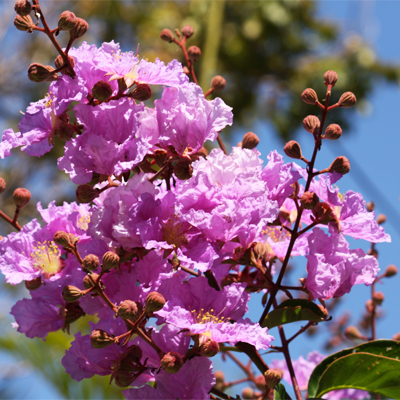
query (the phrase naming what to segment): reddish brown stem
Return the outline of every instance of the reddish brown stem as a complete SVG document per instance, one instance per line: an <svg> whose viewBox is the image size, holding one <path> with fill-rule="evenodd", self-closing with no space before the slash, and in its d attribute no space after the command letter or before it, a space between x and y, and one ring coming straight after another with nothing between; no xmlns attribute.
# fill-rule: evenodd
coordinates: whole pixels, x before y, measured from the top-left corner
<svg viewBox="0 0 400 400"><path fill-rule="evenodd" d="M220 133L218 132L217 140L220 147L223 151L225 155L228 155L227 151L223 142L220 136Z"/></svg>
<svg viewBox="0 0 400 400"><path fill-rule="evenodd" d="M4 219L6 221L16 229L19 231L23 228L18 224L19 223L15 220L15 221L13 220L9 217L3 212L0 209L0 217ZM15 215L14 218L15 219Z"/></svg>

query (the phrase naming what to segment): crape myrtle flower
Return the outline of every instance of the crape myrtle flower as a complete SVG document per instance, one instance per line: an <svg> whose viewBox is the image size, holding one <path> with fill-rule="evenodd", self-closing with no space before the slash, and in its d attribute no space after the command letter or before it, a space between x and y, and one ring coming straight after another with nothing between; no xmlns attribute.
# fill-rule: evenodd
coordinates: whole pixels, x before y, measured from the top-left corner
<svg viewBox="0 0 400 400"><path fill-rule="evenodd" d="M308 238L310 251L307 257L307 277L305 283L306 288L310 291L314 298L329 299L333 297L340 297L349 292L354 284L360 284L371 285L379 271L378 262L375 257L367 255L360 249L350 250L349 245L342 234L333 233L329 235L319 228L315 228L312 233Z"/></svg>
<svg viewBox="0 0 400 400"><path fill-rule="evenodd" d="M298 384L301 391L307 390L310 377L315 367L326 357L317 351L313 351L308 354L306 359L302 356L292 362ZM322 396L324 399L333 400L348 399L361 400L370 398L369 393L365 391L356 389L343 389L330 392ZM281 360L273 360L270 364L270 368L283 370L283 379L292 386L290 374L285 360Z"/></svg>
<svg viewBox="0 0 400 400"><path fill-rule="evenodd" d="M160 317L159 323L166 323L171 324L181 329L188 330L191 335L204 334L219 343L227 342L235 344L240 341L250 343L258 349L265 349L269 347L273 337L267 334L267 328L263 328L257 323L253 323L248 319L242 319L247 310L247 306L250 296L245 290L245 284L235 284L224 287L222 291L217 291L209 286L206 278L201 277L189 279L186 284L172 280L165 280L158 291L168 300L161 311L154 313ZM174 294L179 292L179 297Z"/></svg>
<svg viewBox="0 0 400 400"><path fill-rule="evenodd" d="M6 278L6 282L16 285L24 280L30 281L40 276L44 279L55 280L62 276L65 263L61 258L64 251L56 245L53 239L54 234L60 230L80 237L83 242L90 241L90 237L86 235L90 218L90 213L87 205L81 205L64 203L64 205L59 207L55 206L55 202L51 202L47 210L43 210L40 203L38 203L38 210L42 215L46 225L42 228L36 218L27 224L18 232L11 233L0 242L0 269Z"/></svg>
<svg viewBox="0 0 400 400"><path fill-rule="evenodd" d="M144 104L136 105L132 99L123 98L119 100L113 100L107 103L103 103L95 107L88 105L75 105L76 116L79 122L84 128L83 133L65 144L65 155L58 160L58 167L70 175L72 181L77 184L83 184L91 181L93 173L103 174L108 176L121 174L128 171L141 162L150 148L150 144L145 140L136 136L137 131L140 124L139 117L144 108Z"/></svg>
<svg viewBox="0 0 400 400"><path fill-rule="evenodd" d="M156 385L156 389L148 385L138 389L128 389L122 392L126 399L191 399L203 399L205 400L210 398L209 392L215 384L216 380L212 371L212 363L207 357L195 357L186 362L178 373L172 374L162 370L155 376Z"/></svg>

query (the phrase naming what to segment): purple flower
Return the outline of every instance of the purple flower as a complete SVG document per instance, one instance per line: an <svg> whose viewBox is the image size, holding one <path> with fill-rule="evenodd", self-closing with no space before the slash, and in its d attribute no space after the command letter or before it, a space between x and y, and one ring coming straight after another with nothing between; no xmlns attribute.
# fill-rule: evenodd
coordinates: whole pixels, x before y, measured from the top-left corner
<svg viewBox="0 0 400 400"><path fill-rule="evenodd" d="M147 385L139 389L129 389L122 392L127 399L192 399L209 399L209 392L215 384L215 378L212 372L212 363L206 357L195 357L185 363L181 370L174 374L169 373L162 370L155 376L157 387L156 389Z"/></svg>
<svg viewBox="0 0 400 400"><path fill-rule="evenodd" d="M308 238L310 253L307 257L308 261L307 266L308 275L305 284L306 287L315 298L329 299L333 297L340 297L349 292L354 284L363 284L368 285L372 284L379 271L378 263L375 257L367 255L360 249L350 250L349 245L342 234L331 233L331 237L318 228L315 228L312 233Z"/></svg>

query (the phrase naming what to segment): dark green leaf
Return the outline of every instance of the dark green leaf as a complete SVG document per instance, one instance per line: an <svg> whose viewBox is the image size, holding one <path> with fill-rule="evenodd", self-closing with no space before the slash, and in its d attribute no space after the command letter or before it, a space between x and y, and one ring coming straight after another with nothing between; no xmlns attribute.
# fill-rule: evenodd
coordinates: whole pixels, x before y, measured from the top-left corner
<svg viewBox="0 0 400 400"><path fill-rule="evenodd" d="M285 385L279 384L276 385L274 389L274 399L277 400L291 400L290 396L287 393L284 386Z"/></svg>
<svg viewBox="0 0 400 400"><path fill-rule="evenodd" d="M262 326L270 328L277 326L303 320L307 321L320 322L325 319L324 313L321 310L315 303L302 299L293 299L282 302L277 308L269 313L263 322Z"/></svg>
<svg viewBox="0 0 400 400"><path fill-rule="evenodd" d="M400 398L400 381L399 377L400 363L400 343L392 340L379 340L360 345L353 348L343 350L328 357L321 362L315 369L310 378L308 389L308 393L310 397L320 397L329 391L347 388L351 388L360 389L384 395L393 398Z"/></svg>

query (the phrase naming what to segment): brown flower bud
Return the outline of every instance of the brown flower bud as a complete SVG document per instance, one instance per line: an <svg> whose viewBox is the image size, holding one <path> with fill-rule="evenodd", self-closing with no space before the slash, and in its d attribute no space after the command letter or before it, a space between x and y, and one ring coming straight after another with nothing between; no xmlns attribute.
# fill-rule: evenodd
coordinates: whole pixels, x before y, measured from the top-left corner
<svg viewBox="0 0 400 400"><path fill-rule="evenodd" d="M42 283L41 277L37 277L32 280L28 281L25 281L25 286L28 290L32 291L37 289L41 286L43 282Z"/></svg>
<svg viewBox="0 0 400 400"><path fill-rule="evenodd" d="M200 150L195 153L196 154L199 156L204 157L202 158L207 158L207 157L209 154L208 150L203 146Z"/></svg>
<svg viewBox="0 0 400 400"><path fill-rule="evenodd" d="M190 73L190 72L187 66L183 66L183 73L186 73L184 74L189 75Z"/></svg>
<svg viewBox="0 0 400 400"><path fill-rule="evenodd" d="M160 35L160 38L164 41L171 43L173 40L174 42L174 36L171 30L169 29L163 29Z"/></svg>
<svg viewBox="0 0 400 400"><path fill-rule="evenodd" d="M319 220L319 223L323 224L327 224L331 222L337 223L336 224L338 228L339 226L339 221L337 216L333 208L329 203L323 202L319 202L312 210L313 215Z"/></svg>
<svg viewBox="0 0 400 400"><path fill-rule="evenodd" d="M349 326L345 329L344 334L344 335L347 339L351 340L364 339L364 337L357 328L358 327L353 326Z"/></svg>
<svg viewBox="0 0 400 400"><path fill-rule="evenodd" d="M338 76L336 72L331 70L328 70L324 75L324 81L325 85L329 85L334 86L336 83L338 79Z"/></svg>
<svg viewBox="0 0 400 400"><path fill-rule="evenodd" d="M313 115L310 115L303 119L303 126L308 132L312 133L316 133L320 127L320 121L318 117Z"/></svg>
<svg viewBox="0 0 400 400"><path fill-rule="evenodd" d="M120 261L120 257L115 253L111 251L108 251L103 255L102 260L102 270L107 271L118 267Z"/></svg>
<svg viewBox="0 0 400 400"><path fill-rule="evenodd" d="M4 192L6 188L6 183L4 179L0 177L0 194Z"/></svg>
<svg viewBox="0 0 400 400"><path fill-rule="evenodd" d="M308 104L312 104L312 105L318 102L318 99L317 94L314 89L308 88L304 90L301 96L301 97L303 101L304 102Z"/></svg>
<svg viewBox="0 0 400 400"><path fill-rule="evenodd" d="M61 31L68 31L72 29L77 25L78 21L78 20L74 13L69 11L63 11L59 17L58 22L58 29Z"/></svg>
<svg viewBox="0 0 400 400"><path fill-rule="evenodd" d="M22 188L18 188L14 191L13 196L14 204L15 204L17 208L21 209L26 206L29 202L31 198L31 193L26 189Z"/></svg>
<svg viewBox="0 0 400 400"><path fill-rule="evenodd" d="M75 40L83 36L87 31L89 27L88 23L84 19L77 17L77 21L75 27L70 30L70 38L73 40Z"/></svg>
<svg viewBox="0 0 400 400"><path fill-rule="evenodd" d="M78 288L74 286L70 285L66 286L65 286L62 291L62 296L64 300L68 303L70 303L74 302L78 300L83 296L82 291Z"/></svg>
<svg viewBox="0 0 400 400"><path fill-rule="evenodd" d="M94 85L92 89L92 93L93 97L101 102L105 101L110 97L112 96L113 90L109 82L103 81L105 80L100 80Z"/></svg>
<svg viewBox="0 0 400 400"><path fill-rule="evenodd" d="M55 70L52 66L48 65L44 65L37 63L33 63L29 66L28 71L28 77L31 81L39 83L41 82L48 81L55 81L59 78L58 77L57 73L53 73L54 69Z"/></svg>
<svg viewBox="0 0 400 400"><path fill-rule="evenodd" d="M188 25L185 25L181 30L182 34L188 39L189 38L194 34L194 30L192 26Z"/></svg>
<svg viewBox="0 0 400 400"><path fill-rule="evenodd" d="M74 302L72 303L67 303L65 307L65 315L64 322L65 326L67 326L72 323L79 319L81 317L85 315L85 314L82 308L80 307L79 302Z"/></svg>
<svg viewBox="0 0 400 400"><path fill-rule="evenodd" d="M160 310L162 309L166 302L165 298L159 293L157 292L153 292L149 293L146 299L145 307L146 313L147 315Z"/></svg>
<svg viewBox="0 0 400 400"><path fill-rule="evenodd" d="M95 273L91 273L93 274L87 275L85 276L83 280L83 285L85 288L86 289L90 289L95 286L94 283L95 282L96 282L99 276L99 275Z"/></svg>
<svg viewBox="0 0 400 400"><path fill-rule="evenodd" d="M151 98L152 94L151 87L147 84L138 84L135 88L129 95L129 97L138 101L145 101Z"/></svg>
<svg viewBox="0 0 400 400"><path fill-rule="evenodd" d="M305 191L300 200L301 204L302 207L306 209L311 210L315 208L319 202L319 197L313 192L307 191L306 193Z"/></svg>
<svg viewBox="0 0 400 400"><path fill-rule="evenodd" d="M215 356L219 351L219 345L216 341L205 335L201 335L199 349L199 353L203 356L210 358Z"/></svg>
<svg viewBox="0 0 400 400"><path fill-rule="evenodd" d="M167 159L167 151L163 149L156 149L154 152L154 157L156 164L160 167L162 167L163 166Z"/></svg>
<svg viewBox="0 0 400 400"><path fill-rule="evenodd" d="M342 156L338 156L332 163L328 169L328 172L332 173L333 172L337 172L343 175L347 174L350 170L350 164L349 160L346 157Z"/></svg>
<svg viewBox="0 0 400 400"><path fill-rule="evenodd" d="M400 332L395 334L394 334L392 338L392 339L396 341L400 341Z"/></svg>
<svg viewBox="0 0 400 400"><path fill-rule="evenodd" d="M283 376L283 371L279 369L268 369L264 374L266 386L268 391L274 388L281 380Z"/></svg>
<svg viewBox="0 0 400 400"><path fill-rule="evenodd" d="M245 400L254 400L256 397L253 389L249 387L247 387L242 390L242 398Z"/></svg>
<svg viewBox="0 0 400 400"><path fill-rule="evenodd" d="M74 136L76 131L74 126L68 123L65 123L59 120L58 119L55 125L54 134L58 136L61 140L65 141L69 141Z"/></svg>
<svg viewBox="0 0 400 400"><path fill-rule="evenodd" d="M244 149L253 149L259 144L260 140L256 134L252 132L247 132L243 137L242 142L242 146L240 146Z"/></svg>
<svg viewBox="0 0 400 400"><path fill-rule="evenodd" d="M132 372L125 370L118 369L113 375L115 384L119 387L120 387L124 388L129 386L135 381L136 377Z"/></svg>
<svg viewBox="0 0 400 400"><path fill-rule="evenodd" d="M288 197L292 199L297 199L298 195L300 191L300 186L298 182L296 180L291 186L293 189L293 191L292 194Z"/></svg>
<svg viewBox="0 0 400 400"><path fill-rule="evenodd" d="M339 107L348 108L353 107L356 103L356 96L351 92L345 92L340 98L338 103Z"/></svg>
<svg viewBox="0 0 400 400"><path fill-rule="evenodd" d="M76 198L79 203L89 203L99 196L99 190L94 188L91 186L87 184L82 184L84 185L79 185L76 190Z"/></svg>
<svg viewBox="0 0 400 400"><path fill-rule="evenodd" d="M57 69L61 68L64 64L64 60L61 55L58 55L55 60L55 65L56 69ZM74 57L70 56L68 56L68 59L71 67L74 68L75 64L75 60ZM60 71L61 74L71 74L72 72L70 68L67 68Z"/></svg>
<svg viewBox="0 0 400 400"><path fill-rule="evenodd" d="M391 264L386 269L384 275L386 277L390 277L394 276L398 273L398 269L395 265Z"/></svg>
<svg viewBox="0 0 400 400"><path fill-rule="evenodd" d="M56 244L61 246L66 249L71 249L75 244L77 239L72 233L68 233L63 231L58 231L54 234L53 239Z"/></svg>
<svg viewBox="0 0 400 400"><path fill-rule="evenodd" d="M332 140L336 140L341 137L342 133L342 131L341 127L337 124L331 124L326 128L325 133L326 134L322 137L325 139Z"/></svg>
<svg viewBox="0 0 400 400"><path fill-rule="evenodd" d="M26 16L30 14L32 10L32 7L30 2L26 0L17 0L14 7L15 12L20 16Z"/></svg>
<svg viewBox="0 0 400 400"><path fill-rule="evenodd" d="M213 92L217 92L221 91L225 88L226 84L226 79L219 75L217 75L212 78L210 86L213 91Z"/></svg>
<svg viewBox="0 0 400 400"><path fill-rule="evenodd" d="M91 342L92 347L97 348L104 348L114 343L115 343L115 339L106 332L103 330L99 329L95 329L91 334L90 340Z"/></svg>
<svg viewBox="0 0 400 400"><path fill-rule="evenodd" d="M179 371L182 367L183 365L183 361L182 357L179 353L175 352L167 352L169 353L165 354L161 361L161 365L164 370L169 373L175 373Z"/></svg>
<svg viewBox="0 0 400 400"><path fill-rule="evenodd" d="M174 172L176 177L181 180L186 180L191 178L193 173L193 169L191 159L181 158L175 163L173 165Z"/></svg>
<svg viewBox="0 0 400 400"><path fill-rule="evenodd" d="M199 47L195 46L190 46L187 51L188 55L189 58L192 63L195 62L197 62L200 57L201 53L201 51Z"/></svg>
<svg viewBox="0 0 400 400"><path fill-rule="evenodd" d="M381 305L384 300L384 294L381 292L378 291L374 293L372 297L373 303L376 305Z"/></svg>
<svg viewBox="0 0 400 400"><path fill-rule="evenodd" d="M119 317L120 317L125 320L129 320L133 322L135 322L140 316L142 312L142 305L133 301L129 300L124 300L120 305L117 312Z"/></svg>
<svg viewBox="0 0 400 400"><path fill-rule="evenodd" d="M143 355L142 349L139 346L135 345L131 345L131 346L127 348L125 358L126 358L130 359L133 363L138 364L140 364L141 359Z"/></svg>
<svg viewBox="0 0 400 400"><path fill-rule="evenodd" d="M29 33L33 33L33 28L35 25L32 20L32 19L29 15L23 16L17 15L14 21L14 25L17 29L21 31L25 31Z"/></svg>
<svg viewBox="0 0 400 400"><path fill-rule="evenodd" d="M366 301L365 305L367 312L372 313L374 308L374 304L372 300L370 299Z"/></svg>
<svg viewBox="0 0 400 400"><path fill-rule="evenodd" d="M214 376L215 376L217 384L218 383L223 383L225 380L225 376L223 372L219 370L218 370L214 372Z"/></svg>
<svg viewBox="0 0 400 400"><path fill-rule="evenodd" d="M374 202L371 201L366 204L367 211L372 212L373 210L374 212L375 206Z"/></svg>
<svg viewBox="0 0 400 400"><path fill-rule="evenodd" d="M296 159L301 159L302 157L301 147L300 147L299 143L293 140L287 142L284 147L284 151L287 156Z"/></svg>
<svg viewBox="0 0 400 400"><path fill-rule="evenodd" d="M387 218L386 215L382 214L379 214L376 219L376 222L379 224L384 224L382 223L386 222Z"/></svg>
<svg viewBox="0 0 400 400"><path fill-rule="evenodd" d="M94 271L99 267L100 263L99 259L96 255L92 254L88 254L83 260L82 267L87 271Z"/></svg>

